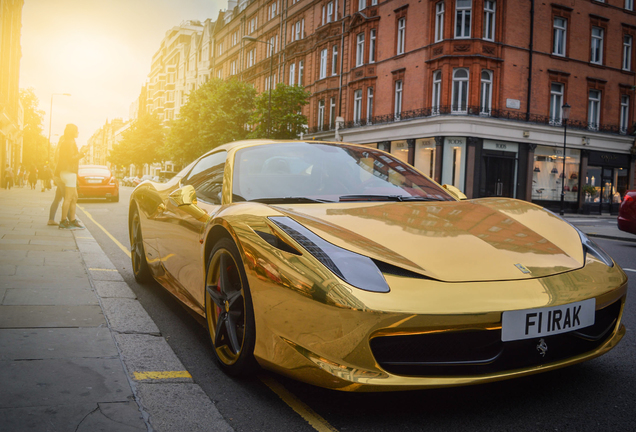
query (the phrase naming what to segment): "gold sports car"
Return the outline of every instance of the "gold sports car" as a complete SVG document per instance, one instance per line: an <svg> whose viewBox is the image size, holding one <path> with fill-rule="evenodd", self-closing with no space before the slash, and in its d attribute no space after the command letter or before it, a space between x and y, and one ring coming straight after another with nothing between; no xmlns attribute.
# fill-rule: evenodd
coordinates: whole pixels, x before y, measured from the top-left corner
<svg viewBox="0 0 636 432"><path fill-rule="evenodd" d="M346 391L380 391L467 385L517 377L560 368L600 356L614 347L626 333L621 321L627 291L627 277L617 264L584 234L554 214L527 201L493 198L466 200L452 187L446 189L386 152L357 145L338 143L258 140L229 143L207 152L166 183L142 182L130 196L129 225L134 276L140 281L156 280L206 322L220 367L232 376L252 373L260 366L317 386Z"/></svg>

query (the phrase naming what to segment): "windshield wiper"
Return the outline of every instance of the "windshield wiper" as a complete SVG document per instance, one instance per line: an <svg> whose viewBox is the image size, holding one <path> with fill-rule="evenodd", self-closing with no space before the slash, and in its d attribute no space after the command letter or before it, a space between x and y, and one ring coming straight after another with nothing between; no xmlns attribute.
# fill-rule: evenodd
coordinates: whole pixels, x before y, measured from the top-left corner
<svg viewBox="0 0 636 432"><path fill-rule="evenodd" d="M393 195L344 195L339 197L339 202L356 201L396 201L400 202L407 201L438 201L440 200L435 198L429 197L413 196Z"/></svg>
<svg viewBox="0 0 636 432"><path fill-rule="evenodd" d="M334 201L313 198L303 197L294 197L291 196L287 197L265 198L259 198L248 200L248 201L268 204L285 203L329 203Z"/></svg>

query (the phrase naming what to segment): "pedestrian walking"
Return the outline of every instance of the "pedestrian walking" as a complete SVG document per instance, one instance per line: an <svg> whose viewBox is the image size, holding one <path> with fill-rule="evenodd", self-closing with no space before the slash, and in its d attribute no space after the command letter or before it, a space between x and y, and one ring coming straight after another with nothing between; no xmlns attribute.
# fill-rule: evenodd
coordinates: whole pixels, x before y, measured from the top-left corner
<svg viewBox="0 0 636 432"><path fill-rule="evenodd" d="M51 189L51 181L53 177L53 173L50 168L47 161L42 170L42 175L43 189L42 191Z"/></svg>
<svg viewBox="0 0 636 432"><path fill-rule="evenodd" d="M28 182L32 190L34 190L36 185L37 179L37 169L35 165L32 165L28 175Z"/></svg>
<svg viewBox="0 0 636 432"><path fill-rule="evenodd" d="M47 225L52 226L56 226L59 224L55 221L55 217L57 210L65 195L65 186L60 177L55 175L52 170L53 182L56 187L55 197L50 207L49 218ZM56 167L59 162L59 145L55 155L54 166ZM64 219L62 216L62 220Z"/></svg>
<svg viewBox="0 0 636 432"><path fill-rule="evenodd" d="M77 176L79 164L79 160L84 156L85 149L78 151L75 139L78 135L78 129L76 125L72 124L67 124L63 135L60 140L58 145L59 149L58 161L54 175L60 178L65 187L64 201L62 207L62 220L59 225L59 229L83 229L84 227L76 218L76 205L78 196L77 191Z"/></svg>
<svg viewBox="0 0 636 432"><path fill-rule="evenodd" d="M14 178L13 180L14 175L13 171L9 164L6 164L4 175L5 183L5 189L10 190L13 185L13 184Z"/></svg>
<svg viewBox="0 0 636 432"><path fill-rule="evenodd" d="M16 177L16 184L14 184L18 187L22 187L23 186L24 172L24 165L20 165Z"/></svg>

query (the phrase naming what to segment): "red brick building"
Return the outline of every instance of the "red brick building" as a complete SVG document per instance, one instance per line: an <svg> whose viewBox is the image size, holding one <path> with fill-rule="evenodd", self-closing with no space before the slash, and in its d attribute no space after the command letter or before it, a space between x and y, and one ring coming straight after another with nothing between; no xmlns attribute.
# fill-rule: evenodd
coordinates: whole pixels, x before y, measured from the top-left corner
<svg viewBox="0 0 636 432"><path fill-rule="evenodd" d="M229 2L227 12L216 20L214 66L218 78L233 76L252 82L261 92L268 89L271 65L273 81L303 86L313 94L305 112L309 119L309 137L336 140L336 125L342 140L379 147L410 163L439 182L453 184L469 197L506 196L533 201L558 209L562 188L569 211L615 211L624 191L634 187L636 163L633 134L636 75L636 17L633 0L564 0L560 3L502 0L386 0L298 0ZM570 104L565 156L562 105ZM259 42L247 42L242 36L256 37ZM345 121L337 126L336 117Z"/></svg>

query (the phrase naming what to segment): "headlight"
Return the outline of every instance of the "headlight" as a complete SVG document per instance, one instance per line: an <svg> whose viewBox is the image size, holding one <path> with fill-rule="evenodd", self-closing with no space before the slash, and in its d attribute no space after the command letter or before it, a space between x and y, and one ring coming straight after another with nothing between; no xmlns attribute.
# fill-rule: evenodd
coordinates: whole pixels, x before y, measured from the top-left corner
<svg viewBox="0 0 636 432"><path fill-rule="evenodd" d="M594 242L583 232L578 228L568 221L563 218L559 215L549 210L544 208L545 211L560 219L571 226L576 230L580 237L583 248L584 254L584 263L586 254L589 254L602 262L608 266L613 268L614 263L611 257L599 246Z"/></svg>
<svg viewBox="0 0 636 432"><path fill-rule="evenodd" d="M585 254L589 254L602 262L608 266L613 268L614 263L611 257L599 246L594 242L584 233L580 230L578 228L574 227L578 232L582 242Z"/></svg>
<svg viewBox="0 0 636 432"><path fill-rule="evenodd" d="M346 282L362 290L385 293L390 291L385 279L379 269L370 258L347 250L334 245L321 238L300 224L287 217L270 217L269 219L332 272Z"/></svg>

